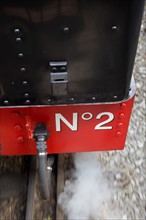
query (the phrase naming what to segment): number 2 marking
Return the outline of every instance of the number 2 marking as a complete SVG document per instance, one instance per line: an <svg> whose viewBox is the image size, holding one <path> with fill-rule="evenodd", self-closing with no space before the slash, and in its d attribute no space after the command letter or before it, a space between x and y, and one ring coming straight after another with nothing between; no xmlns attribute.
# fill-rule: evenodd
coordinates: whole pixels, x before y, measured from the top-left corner
<svg viewBox="0 0 146 220"><path fill-rule="evenodd" d="M110 122L114 119L114 115L110 112L101 112L103 113L99 113L96 117L96 119L100 119L102 116L108 116L109 118L102 122L96 125L94 129L97 130L108 130L112 129L112 126L102 126L105 125Z"/></svg>

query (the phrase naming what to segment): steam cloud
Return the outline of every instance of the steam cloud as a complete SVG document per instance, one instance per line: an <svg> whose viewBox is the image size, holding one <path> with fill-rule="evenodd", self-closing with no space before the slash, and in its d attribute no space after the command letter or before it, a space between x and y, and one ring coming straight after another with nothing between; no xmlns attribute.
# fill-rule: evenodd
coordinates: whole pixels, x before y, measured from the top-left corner
<svg viewBox="0 0 146 220"><path fill-rule="evenodd" d="M119 219L119 218L111 206L111 202L113 191L110 182L105 178L102 170L98 162L97 153L80 153L74 155L74 160L75 170L72 175L72 180L66 182L65 186L64 191L60 196L58 202L64 212L69 220L75 220L106 219Z"/></svg>

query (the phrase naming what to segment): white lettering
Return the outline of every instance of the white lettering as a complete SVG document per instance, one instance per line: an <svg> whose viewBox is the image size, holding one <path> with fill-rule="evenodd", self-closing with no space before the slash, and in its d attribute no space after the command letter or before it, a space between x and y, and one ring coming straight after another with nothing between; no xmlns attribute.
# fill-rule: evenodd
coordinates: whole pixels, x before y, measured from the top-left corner
<svg viewBox="0 0 146 220"><path fill-rule="evenodd" d="M99 119L103 116L108 116L109 118L104 121L100 123L95 126L95 130L105 130L112 129L112 126L102 126L105 125L110 122L113 121L114 117L114 115L110 112L103 112L99 114L96 116L96 119Z"/></svg>
<svg viewBox="0 0 146 220"><path fill-rule="evenodd" d="M67 128L68 127L73 131L77 131L77 128L78 124L77 126L78 118L78 113L73 113L72 125L62 114L58 113L56 115L55 113L56 127L56 131L61 131L61 120L66 126L67 124Z"/></svg>

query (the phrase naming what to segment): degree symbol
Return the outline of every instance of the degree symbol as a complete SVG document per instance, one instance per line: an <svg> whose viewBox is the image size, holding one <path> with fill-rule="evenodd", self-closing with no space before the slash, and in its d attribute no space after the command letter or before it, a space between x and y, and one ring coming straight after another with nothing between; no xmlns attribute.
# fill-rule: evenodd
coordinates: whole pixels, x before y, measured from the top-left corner
<svg viewBox="0 0 146 220"><path fill-rule="evenodd" d="M84 112L86 113L82 114L82 119L84 120L88 120L92 119L93 115L89 112Z"/></svg>

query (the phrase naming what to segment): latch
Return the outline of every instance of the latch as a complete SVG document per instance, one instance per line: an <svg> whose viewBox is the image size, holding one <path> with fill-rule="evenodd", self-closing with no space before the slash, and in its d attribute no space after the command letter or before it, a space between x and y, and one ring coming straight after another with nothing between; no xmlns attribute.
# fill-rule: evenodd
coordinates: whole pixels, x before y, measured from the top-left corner
<svg viewBox="0 0 146 220"><path fill-rule="evenodd" d="M55 62L50 62L50 73L52 93L53 96L58 96L67 95L68 85L68 80L67 65L67 61L57 61Z"/></svg>

